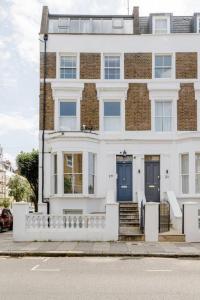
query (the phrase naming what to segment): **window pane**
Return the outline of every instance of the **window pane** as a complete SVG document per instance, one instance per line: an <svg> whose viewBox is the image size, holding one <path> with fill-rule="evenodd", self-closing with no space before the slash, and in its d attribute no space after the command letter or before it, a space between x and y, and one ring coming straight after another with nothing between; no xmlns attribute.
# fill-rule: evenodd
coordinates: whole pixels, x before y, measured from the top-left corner
<svg viewBox="0 0 200 300"><path fill-rule="evenodd" d="M155 131L162 131L162 117L156 117L155 120Z"/></svg>
<svg viewBox="0 0 200 300"><path fill-rule="evenodd" d="M189 156L188 154L185 154L181 155L181 173L184 174L188 174L189 172Z"/></svg>
<svg viewBox="0 0 200 300"><path fill-rule="evenodd" d="M196 173L199 173L200 171L200 154L198 153L199 154L195 154L195 165Z"/></svg>
<svg viewBox="0 0 200 300"><path fill-rule="evenodd" d="M60 116L76 116L76 102L60 102Z"/></svg>
<svg viewBox="0 0 200 300"><path fill-rule="evenodd" d="M57 194L57 175L54 175L54 194Z"/></svg>
<svg viewBox="0 0 200 300"><path fill-rule="evenodd" d="M90 25L90 19L84 19L80 20L80 32L83 33L90 33L91 32Z"/></svg>
<svg viewBox="0 0 200 300"><path fill-rule="evenodd" d="M76 68L76 57L74 56L61 56L61 63L60 65L62 69L62 67L65 68Z"/></svg>
<svg viewBox="0 0 200 300"><path fill-rule="evenodd" d="M64 192L65 194L72 193L73 193L72 185L72 181L73 179L72 175L64 175Z"/></svg>
<svg viewBox="0 0 200 300"><path fill-rule="evenodd" d="M79 19L71 19L70 22L70 32L73 33L78 33L79 31Z"/></svg>
<svg viewBox="0 0 200 300"><path fill-rule="evenodd" d="M65 154L64 157L64 173L68 173L72 174L73 173L72 164L72 155L70 154Z"/></svg>
<svg viewBox="0 0 200 300"><path fill-rule="evenodd" d="M76 69L72 69L71 68L67 69L61 69L60 71L60 75L61 79L76 79Z"/></svg>
<svg viewBox="0 0 200 300"><path fill-rule="evenodd" d="M121 118L119 117L104 117L104 130L107 131L120 131L121 129Z"/></svg>
<svg viewBox="0 0 200 300"><path fill-rule="evenodd" d="M78 175L76 173L74 176L74 193L77 194L82 193L82 175Z"/></svg>
<svg viewBox="0 0 200 300"><path fill-rule="evenodd" d="M162 67L163 65L163 56L159 55L157 56L155 56L155 66L157 66Z"/></svg>
<svg viewBox="0 0 200 300"><path fill-rule="evenodd" d="M182 175L182 193L184 194L188 194L189 192L189 176L187 175Z"/></svg>
<svg viewBox="0 0 200 300"><path fill-rule="evenodd" d="M82 155L80 154L74 154L74 160L73 173L82 173Z"/></svg>
<svg viewBox="0 0 200 300"><path fill-rule="evenodd" d="M60 117L60 130L63 131L76 131L77 129L77 121L76 117Z"/></svg>
<svg viewBox="0 0 200 300"><path fill-rule="evenodd" d="M172 59L171 55L166 55L168 56L164 56L164 66L166 66L171 67L172 63Z"/></svg>
<svg viewBox="0 0 200 300"><path fill-rule="evenodd" d="M89 175L88 182L89 180L88 185L88 193L90 194L94 194L94 177L95 179L94 175Z"/></svg>
<svg viewBox="0 0 200 300"><path fill-rule="evenodd" d="M54 158L54 174L57 174L57 156L55 153Z"/></svg>
<svg viewBox="0 0 200 300"><path fill-rule="evenodd" d="M94 174L95 172L95 154L91 153L89 153L88 160L88 166L89 174Z"/></svg>
<svg viewBox="0 0 200 300"><path fill-rule="evenodd" d="M166 117L171 117L172 115L172 103L170 102L163 102L163 115Z"/></svg>
<svg viewBox="0 0 200 300"><path fill-rule="evenodd" d="M167 28L167 19L156 19L155 21L155 25L156 29L161 30L166 30Z"/></svg>
<svg viewBox="0 0 200 300"><path fill-rule="evenodd" d="M162 117L163 115L163 102L155 102L155 113L156 117Z"/></svg>
<svg viewBox="0 0 200 300"><path fill-rule="evenodd" d="M163 120L163 131L171 131L172 129L172 124L171 126L172 121L171 117L164 117Z"/></svg>
<svg viewBox="0 0 200 300"><path fill-rule="evenodd" d="M120 102L104 102L104 116L120 116Z"/></svg>
<svg viewBox="0 0 200 300"><path fill-rule="evenodd" d="M195 186L196 188L195 187L196 193L200 193L200 174L196 174L196 179Z"/></svg>
<svg viewBox="0 0 200 300"><path fill-rule="evenodd" d="M95 19L97 20L93 19L92 24L92 32L95 33L101 33L102 29L101 28L101 21L102 23L101 19Z"/></svg>

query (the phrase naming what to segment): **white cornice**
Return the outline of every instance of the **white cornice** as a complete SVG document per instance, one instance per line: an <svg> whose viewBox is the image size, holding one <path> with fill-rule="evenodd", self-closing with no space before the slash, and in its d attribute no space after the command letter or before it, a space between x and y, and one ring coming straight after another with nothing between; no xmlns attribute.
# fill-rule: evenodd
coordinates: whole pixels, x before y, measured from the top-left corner
<svg viewBox="0 0 200 300"><path fill-rule="evenodd" d="M172 82L160 82L162 81L155 83L148 83L149 96L150 100L163 99L165 99L178 100L180 87L180 83Z"/></svg>
<svg viewBox="0 0 200 300"><path fill-rule="evenodd" d="M82 98L82 92L84 88L84 83L77 82L71 81L61 82L63 81L53 81L51 85L53 93L53 96L54 100L59 98L72 99L81 100Z"/></svg>
<svg viewBox="0 0 200 300"><path fill-rule="evenodd" d="M98 82L100 83L96 83L97 95L97 96L99 100L112 99L121 100L125 100L127 99L128 83L124 82Z"/></svg>

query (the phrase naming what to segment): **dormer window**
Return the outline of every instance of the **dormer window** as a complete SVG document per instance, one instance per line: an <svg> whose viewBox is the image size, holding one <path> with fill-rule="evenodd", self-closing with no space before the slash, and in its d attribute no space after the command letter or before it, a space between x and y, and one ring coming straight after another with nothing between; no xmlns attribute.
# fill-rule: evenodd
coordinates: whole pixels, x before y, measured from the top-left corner
<svg viewBox="0 0 200 300"><path fill-rule="evenodd" d="M170 18L168 17L154 16L153 19L153 33L156 34L169 34L170 32Z"/></svg>

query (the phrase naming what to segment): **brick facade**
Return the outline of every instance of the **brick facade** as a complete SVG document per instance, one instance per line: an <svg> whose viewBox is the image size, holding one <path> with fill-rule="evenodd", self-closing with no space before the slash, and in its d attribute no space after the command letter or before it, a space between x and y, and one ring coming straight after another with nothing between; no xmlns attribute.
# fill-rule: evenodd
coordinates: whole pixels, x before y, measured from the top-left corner
<svg viewBox="0 0 200 300"><path fill-rule="evenodd" d="M178 52L180 53L176 53L176 78L179 79L190 79L197 78L197 53L195 52Z"/></svg>
<svg viewBox="0 0 200 300"><path fill-rule="evenodd" d="M47 52L47 76L45 77L53 79L56 78L56 53L54 52ZM40 53L40 78L43 78L44 76L44 53Z"/></svg>
<svg viewBox="0 0 200 300"><path fill-rule="evenodd" d="M177 123L178 130L183 131L196 131L197 129L197 102L195 99L194 83L186 83L185 84L181 84L181 88L179 92L179 99L177 105L177 112L178 116L177 119L178 125Z"/></svg>
<svg viewBox="0 0 200 300"><path fill-rule="evenodd" d="M151 79L152 77L152 53L125 53L124 60L124 75L125 79Z"/></svg>
<svg viewBox="0 0 200 300"><path fill-rule="evenodd" d="M54 101L52 95L51 83L47 83L46 86L46 109L45 130L54 130ZM40 130L44 129L43 128L43 84L40 84Z"/></svg>
<svg viewBox="0 0 200 300"><path fill-rule="evenodd" d="M100 79L101 77L101 55L98 53L81 53L80 56L80 79Z"/></svg>
<svg viewBox="0 0 200 300"><path fill-rule="evenodd" d="M96 84L92 83L85 83L84 89L83 91L83 95L81 103L81 126L85 124L87 128L91 128L94 130L99 130L99 102L97 98Z"/></svg>
<svg viewBox="0 0 200 300"><path fill-rule="evenodd" d="M126 130L130 131L134 131L151 130L151 102L149 99L149 94L147 86L147 84L139 83L130 83L128 92L127 99L125 102L125 108L126 126Z"/></svg>

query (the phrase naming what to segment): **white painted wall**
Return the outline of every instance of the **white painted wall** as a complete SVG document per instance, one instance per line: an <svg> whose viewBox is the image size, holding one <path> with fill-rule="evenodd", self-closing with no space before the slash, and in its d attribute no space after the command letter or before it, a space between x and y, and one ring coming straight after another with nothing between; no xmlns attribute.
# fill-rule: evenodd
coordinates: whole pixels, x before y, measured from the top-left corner
<svg viewBox="0 0 200 300"><path fill-rule="evenodd" d="M200 203L194 203L196 202L187 203L189 202L185 203L184 204L184 232L186 240L186 242L200 242L200 218Z"/></svg>
<svg viewBox="0 0 200 300"><path fill-rule="evenodd" d="M149 202L145 204L145 241L148 242L156 242L158 241L159 231L159 203L155 203Z"/></svg>

